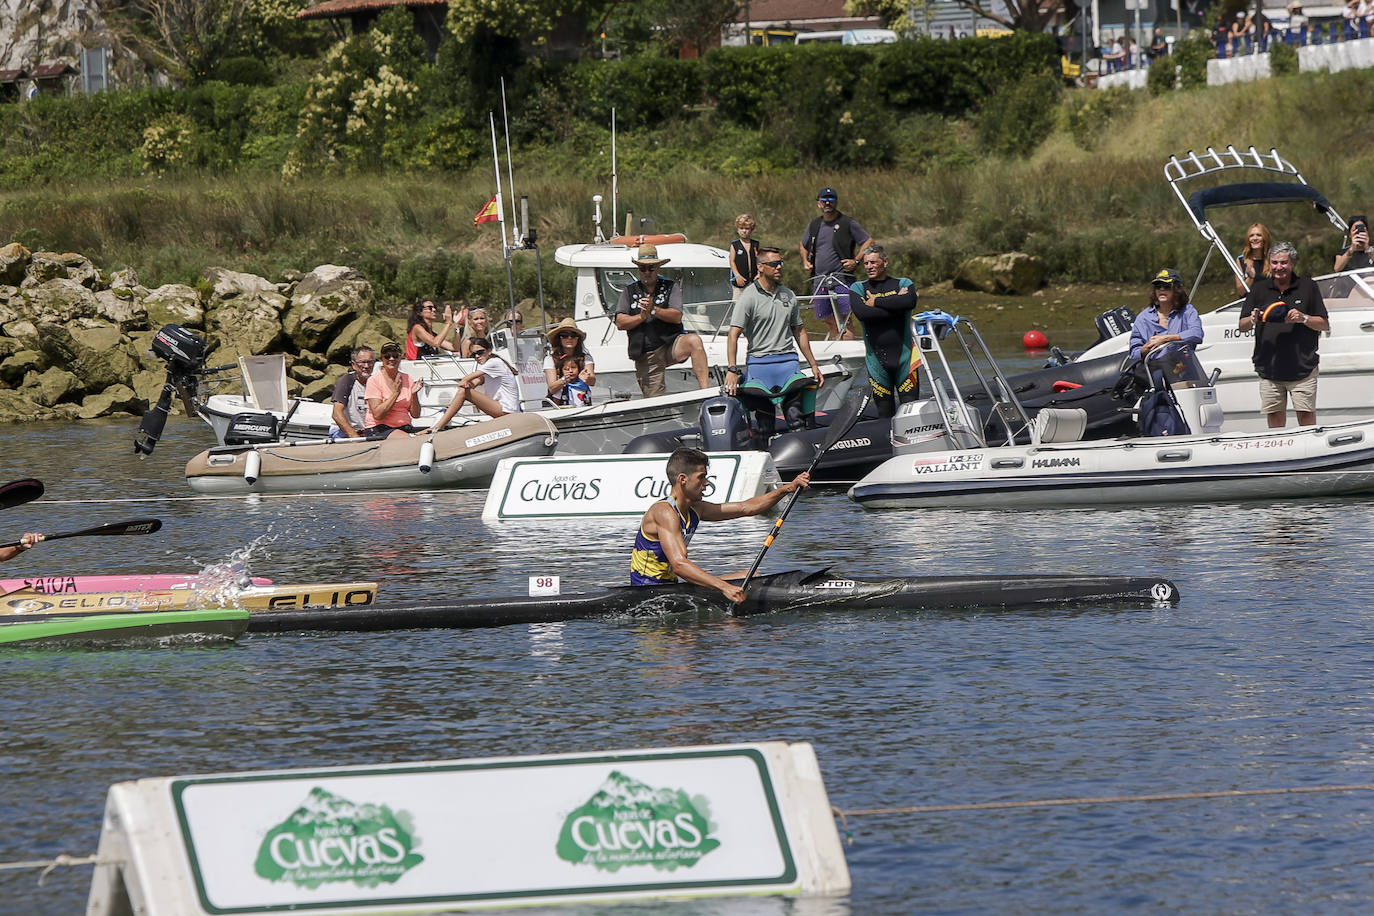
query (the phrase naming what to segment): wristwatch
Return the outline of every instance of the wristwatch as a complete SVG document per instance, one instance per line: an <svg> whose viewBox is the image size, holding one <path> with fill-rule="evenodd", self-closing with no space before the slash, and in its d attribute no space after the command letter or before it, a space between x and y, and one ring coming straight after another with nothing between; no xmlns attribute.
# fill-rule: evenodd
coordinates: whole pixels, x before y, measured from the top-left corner
<svg viewBox="0 0 1374 916"><path fill-rule="evenodd" d="M736 365L730 365L725 368L726 373L733 373L737 375L743 375L742 371L740 367Z"/></svg>

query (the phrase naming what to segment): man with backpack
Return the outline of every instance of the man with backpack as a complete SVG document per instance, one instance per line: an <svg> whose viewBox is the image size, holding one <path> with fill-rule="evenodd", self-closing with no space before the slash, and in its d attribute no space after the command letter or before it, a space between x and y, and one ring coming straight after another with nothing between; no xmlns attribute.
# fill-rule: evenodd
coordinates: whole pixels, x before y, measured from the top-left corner
<svg viewBox="0 0 1374 916"><path fill-rule="evenodd" d="M818 192L817 203L820 213L809 225L799 247L802 263L812 281L813 304L816 316L826 322L831 339L855 339L847 327L841 336L840 316L835 313L837 306L843 313L844 320L848 318L848 299L847 288L854 280L859 261L872 242L871 237L855 219L839 211L837 193L833 188L827 187ZM838 289L837 301L833 303L828 293L830 289Z"/></svg>

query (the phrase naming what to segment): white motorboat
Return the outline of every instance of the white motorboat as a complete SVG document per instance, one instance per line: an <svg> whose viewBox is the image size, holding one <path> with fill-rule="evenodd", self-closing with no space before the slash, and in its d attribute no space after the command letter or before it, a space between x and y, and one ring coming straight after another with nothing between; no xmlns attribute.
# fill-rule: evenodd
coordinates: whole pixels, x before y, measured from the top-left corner
<svg viewBox="0 0 1374 916"><path fill-rule="evenodd" d="M190 459L186 467L186 480L196 492L211 494L235 494L315 491L487 487L501 458L551 455L558 439L553 423L538 414L519 413L434 433L372 441L359 439L281 442L211 448Z"/></svg>
<svg viewBox="0 0 1374 916"><path fill-rule="evenodd" d="M493 334L496 352L521 369L517 379L526 411L547 418L557 429L559 454L619 454L636 437L679 429L698 420L704 402L721 394L720 387L674 391L656 398L614 398L598 384L591 406L551 407L543 397L548 393L542 367L543 349L504 330ZM287 393L284 355L239 358L244 391L240 394L215 394L195 400L197 412L214 430L220 444L326 439L331 423L332 403L291 398ZM477 369L475 360L446 357L402 362L402 369L420 382L421 423L434 421L447 407L457 390L458 380ZM841 403L853 378L843 364L827 363L820 366L827 382L822 391L821 407ZM453 419L454 427L483 422L489 418L469 404Z"/></svg>
<svg viewBox="0 0 1374 916"><path fill-rule="evenodd" d="M1222 432L1224 413L1215 387L1195 355L1186 349L1162 348L1150 363L1164 395L1186 424L1181 435L1081 441L1087 415L1080 409L1043 409L1031 420L969 321L942 313L923 313L915 323L933 398L902 406L893 421L894 455L848 490L850 497L866 508L909 507L1095 506L1110 503L1198 502L1324 496L1374 491L1374 421L1250 432ZM955 391L952 368L939 341L953 336L995 404L996 435Z"/></svg>
<svg viewBox="0 0 1374 916"><path fill-rule="evenodd" d="M681 235L622 237L605 240L601 229L600 198L595 199L594 219L597 242L561 246L555 250L555 261L576 271L574 283L574 318L586 335L584 346L595 360L598 382L618 392L638 392L633 362L628 357L628 335L616 327L614 318L621 291L639 278L634 260L639 238L655 243L660 257L669 260L660 273L681 283L685 330L700 333L710 367L728 366L726 346L729 314L732 307L728 251L713 246L690 243ZM862 340L811 340L811 347L818 364L841 362L857 379L866 379L865 348ZM688 363L669 368L666 383L669 391L693 389L697 384ZM746 338L741 338L739 357L746 353ZM808 296L801 295L804 309Z"/></svg>
<svg viewBox="0 0 1374 916"><path fill-rule="evenodd" d="M1263 155L1251 147L1243 153L1230 146L1222 153L1210 147L1203 153L1171 157L1164 168L1167 180L1210 249L1194 286L1194 291L1212 255L1217 252L1243 284L1246 280L1232 254L1207 216L1210 208L1281 202L1308 203L1344 233L1347 224L1326 199L1304 179L1295 166L1273 150ZM1323 423L1342 423L1374 419L1374 397L1369 396L1374 379L1374 268L1315 276L1327 308L1332 329L1321 338L1318 416ZM1257 380L1252 361L1254 331L1238 331L1243 298L1201 316L1205 338L1196 353L1209 368L1219 371L1215 390L1230 430L1261 431L1267 428L1260 411ZM1100 342L1077 357L1083 361L1129 351L1129 327L1126 332ZM1238 179L1192 191L1195 184L1215 181L1217 177ZM1326 253L1308 253L1304 259L1309 266Z"/></svg>

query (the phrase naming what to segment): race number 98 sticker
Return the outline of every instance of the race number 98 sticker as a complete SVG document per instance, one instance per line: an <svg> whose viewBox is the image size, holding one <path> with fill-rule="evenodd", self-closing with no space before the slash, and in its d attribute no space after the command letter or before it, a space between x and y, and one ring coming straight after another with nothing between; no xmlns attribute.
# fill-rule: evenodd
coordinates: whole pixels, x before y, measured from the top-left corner
<svg viewBox="0 0 1374 916"><path fill-rule="evenodd" d="M556 596L560 594L560 577L555 575L529 576L529 593L530 597L543 596Z"/></svg>

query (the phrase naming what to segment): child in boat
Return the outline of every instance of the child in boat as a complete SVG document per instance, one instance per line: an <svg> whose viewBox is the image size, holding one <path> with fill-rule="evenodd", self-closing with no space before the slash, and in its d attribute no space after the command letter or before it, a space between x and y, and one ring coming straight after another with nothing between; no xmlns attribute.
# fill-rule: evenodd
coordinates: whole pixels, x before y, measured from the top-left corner
<svg viewBox="0 0 1374 916"><path fill-rule="evenodd" d="M580 377L586 361L574 354L562 358L559 365L559 371L565 385L556 393L550 391L550 396L559 406L587 406L591 404L591 390L589 385Z"/></svg>

